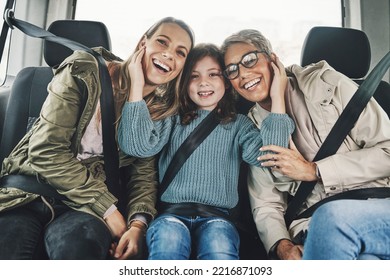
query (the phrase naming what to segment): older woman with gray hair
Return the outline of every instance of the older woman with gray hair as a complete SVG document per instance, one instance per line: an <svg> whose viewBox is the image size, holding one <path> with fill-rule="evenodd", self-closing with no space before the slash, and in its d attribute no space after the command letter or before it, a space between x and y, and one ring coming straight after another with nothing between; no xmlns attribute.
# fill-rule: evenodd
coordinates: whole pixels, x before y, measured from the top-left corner
<svg viewBox="0 0 390 280"><path fill-rule="evenodd" d="M263 168L251 166L248 178L250 200L254 219L261 239L271 258L280 259L301 259L304 251L303 246L307 233L310 237L309 218L294 220L288 227L284 219L288 198L295 195L301 181L316 181L315 187L304 203L301 212L325 198L342 192L359 188L374 187L390 187L390 121L386 114L373 98L367 106L335 155L313 162L314 157L336 121L357 89L357 85L351 79L336 71L325 60L304 67L295 64L285 68L288 78L285 93L286 112L295 122L296 126L289 148L274 146L264 146L265 150L274 152L261 157ZM255 103L249 112L249 116L256 125L260 126L269 113L272 102L270 95L274 77L272 63L278 60L267 38L257 30L247 29L231 35L221 44L226 66L224 74L230 81L235 91L247 100ZM354 204L354 212L367 212L368 201L363 200ZM352 215L351 225L370 223L369 219L359 215ZM355 254L356 258L363 254L377 253L361 245ZM322 242L334 242L322 233ZM334 247L343 248L344 244L329 244ZM333 258L343 258L334 253ZM311 238L315 243L320 240ZM364 232L358 232L361 238ZM321 211L326 214L330 211Z"/></svg>

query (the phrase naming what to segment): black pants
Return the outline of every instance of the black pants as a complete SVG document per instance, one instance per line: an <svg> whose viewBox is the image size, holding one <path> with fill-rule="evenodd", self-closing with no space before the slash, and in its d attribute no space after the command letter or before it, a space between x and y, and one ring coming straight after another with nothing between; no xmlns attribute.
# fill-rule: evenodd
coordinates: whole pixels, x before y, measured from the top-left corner
<svg viewBox="0 0 390 280"><path fill-rule="evenodd" d="M46 202L41 198L39 198L26 205L4 212L0 213L0 259L16 260L25 259L43 259L47 258L60 260L69 259L106 259L111 242L111 235L109 230L103 222L94 216L83 212L73 210L61 202L51 198L45 198Z"/></svg>

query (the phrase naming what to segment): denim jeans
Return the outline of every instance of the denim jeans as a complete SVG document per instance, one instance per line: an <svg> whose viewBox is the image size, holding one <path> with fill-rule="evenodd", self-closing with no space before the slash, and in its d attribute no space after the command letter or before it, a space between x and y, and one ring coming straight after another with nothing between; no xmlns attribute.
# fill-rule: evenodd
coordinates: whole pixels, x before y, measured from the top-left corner
<svg viewBox="0 0 390 280"><path fill-rule="evenodd" d="M303 259L337 260L368 259L390 259L390 200L386 199L371 199L369 200L338 200L327 203L318 208L313 215L309 227L307 237L304 243L304 250Z"/></svg>
<svg viewBox="0 0 390 280"><path fill-rule="evenodd" d="M59 260L72 259L106 259L111 242L111 235L109 230L105 224L97 218L89 214L82 212L73 210L61 202L51 198L46 198L46 203L39 198L28 204L5 212L0 213L0 259L16 260L27 259L55 259Z"/></svg>
<svg viewBox="0 0 390 280"><path fill-rule="evenodd" d="M169 214L162 214L153 221L148 229L146 239L149 252L149 259L154 260L183 260L192 258L202 260L235 260L239 258L239 235L237 230L232 223L222 218L216 217L186 217Z"/></svg>

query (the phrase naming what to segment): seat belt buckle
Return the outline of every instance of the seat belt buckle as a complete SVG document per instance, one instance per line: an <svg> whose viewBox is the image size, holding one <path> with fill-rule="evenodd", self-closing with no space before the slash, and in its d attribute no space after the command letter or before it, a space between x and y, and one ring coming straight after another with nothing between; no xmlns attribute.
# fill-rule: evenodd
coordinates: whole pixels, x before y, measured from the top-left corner
<svg viewBox="0 0 390 280"><path fill-rule="evenodd" d="M6 22L10 29L14 29L14 27L11 21L16 18L14 16L14 11L12 9L8 8L7 8L4 12L3 18L5 22Z"/></svg>

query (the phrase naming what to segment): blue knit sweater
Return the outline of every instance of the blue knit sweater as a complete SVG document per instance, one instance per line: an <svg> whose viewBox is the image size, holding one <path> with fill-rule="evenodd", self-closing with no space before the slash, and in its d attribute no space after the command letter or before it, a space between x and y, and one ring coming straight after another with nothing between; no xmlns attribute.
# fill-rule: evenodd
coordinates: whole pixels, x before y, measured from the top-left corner
<svg viewBox="0 0 390 280"><path fill-rule="evenodd" d="M294 131L294 124L287 114L270 114L263 122L260 131L248 117L239 114L235 121L225 124L219 124L199 146L186 161L160 199L167 203L195 202L228 209L234 208L238 201L238 181L240 164L243 160L252 165L260 165L256 158L262 154L259 150L261 146L271 144L287 147L289 135ZM180 146L194 129L211 111L199 110L197 118L187 125L180 124L180 119L178 115L159 121L152 121L144 100L138 102L127 102L123 108L121 121L119 125L118 138L120 148L126 153L133 156L144 157L156 155L161 151L159 159L159 178L161 182L172 158Z"/></svg>

